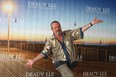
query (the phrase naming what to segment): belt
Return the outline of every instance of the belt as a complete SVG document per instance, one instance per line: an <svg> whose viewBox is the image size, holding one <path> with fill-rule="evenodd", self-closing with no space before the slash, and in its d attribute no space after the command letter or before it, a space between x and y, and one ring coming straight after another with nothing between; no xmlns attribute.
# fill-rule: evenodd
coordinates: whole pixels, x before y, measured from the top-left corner
<svg viewBox="0 0 116 77"><path fill-rule="evenodd" d="M70 64L66 61L58 61L54 63L55 68L56 68L63 64L67 64L69 68L75 68L73 67L77 66L77 61L75 61Z"/></svg>
<svg viewBox="0 0 116 77"><path fill-rule="evenodd" d="M56 68L63 64L68 63L65 61L58 61L54 63L55 68Z"/></svg>

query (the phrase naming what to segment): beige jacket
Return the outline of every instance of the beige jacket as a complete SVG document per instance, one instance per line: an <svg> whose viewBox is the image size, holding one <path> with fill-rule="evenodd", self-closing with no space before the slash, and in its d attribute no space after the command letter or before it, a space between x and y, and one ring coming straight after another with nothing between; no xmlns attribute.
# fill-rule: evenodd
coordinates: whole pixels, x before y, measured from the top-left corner
<svg viewBox="0 0 116 77"><path fill-rule="evenodd" d="M64 53L62 47L59 42L55 37L53 34L47 41L45 45L44 49L41 53L45 55L47 59L50 54L52 55L53 63L57 61L66 61L66 58ZM83 35L82 28L78 28L80 29L70 30L63 31L63 40L66 46L68 52L70 56L71 62L76 61L77 57L77 55L76 55L74 46L73 41L78 39L82 39L83 37Z"/></svg>

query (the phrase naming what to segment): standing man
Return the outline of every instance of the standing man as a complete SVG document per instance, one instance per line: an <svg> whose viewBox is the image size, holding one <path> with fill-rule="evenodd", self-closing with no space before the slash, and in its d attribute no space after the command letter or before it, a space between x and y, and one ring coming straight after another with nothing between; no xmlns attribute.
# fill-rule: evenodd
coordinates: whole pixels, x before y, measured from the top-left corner
<svg viewBox="0 0 116 77"><path fill-rule="evenodd" d="M51 24L51 30L53 31L53 35L51 35L51 36L47 41L43 50L39 55L38 53L38 56L31 60L27 60L29 61L25 64L25 67L31 68L34 62L38 61L39 60L44 57L47 58L48 58L49 55L52 54L53 63L56 68L56 70L57 70L61 73L62 77L74 77L74 75L72 71L71 72L71 67L72 69L75 65L76 67L77 61L77 57L76 53L74 49L74 46L73 41L78 39L82 39L84 35L83 32L90 28L91 27L96 24L101 23L104 21L102 20L98 20L96 17L93 21L86 25L82 27L77 29L71 30L62 31L62 29L60 23L57 21L53 21Z"/></svg>

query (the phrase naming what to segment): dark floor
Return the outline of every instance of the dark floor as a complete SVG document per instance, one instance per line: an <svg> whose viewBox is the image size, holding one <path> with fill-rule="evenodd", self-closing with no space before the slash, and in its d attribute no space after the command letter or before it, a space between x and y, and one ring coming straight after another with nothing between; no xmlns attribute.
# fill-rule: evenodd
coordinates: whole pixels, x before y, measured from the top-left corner
<svg viewBox="0 0 116 77"><path fill-rule="evenodd" d="M27 61L27 60L36 57L38 53L31 52L29 51L22 50L14 48L10 48L10 50L8 54L7 52L7 48L3 46L0 46L0 77L61 77L60 73L56 71L52 63L51 64L51 60L49 58L48 60L42 59L34 64L33 68L29 69L25 68L24 65ZM79 61L78 64L78 66L71 70L74 72L74 73L76 77L116 77L116 63L114 62L106 62L90 61Z"/></svg>

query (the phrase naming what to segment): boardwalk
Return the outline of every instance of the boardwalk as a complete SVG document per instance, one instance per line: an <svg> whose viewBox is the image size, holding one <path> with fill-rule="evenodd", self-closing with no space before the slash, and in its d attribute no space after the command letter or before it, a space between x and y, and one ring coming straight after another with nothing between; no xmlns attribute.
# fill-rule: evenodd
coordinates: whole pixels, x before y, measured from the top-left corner
<svg viewBox="0 0 116 77"><path fill-rule="evenodd" d="M48 66L43 62L47 62L49 61L44 61L42 60L44 59L40 60L40 62L34 64L33 68L29 69L24 67L24 64L28 61L26 61L27 59L35 57L37 54L38 53L28 52L30 51L25 51L18 49L14 48L10 48L10 52L8 54L7 52L7 48L0 46L0 77L60 77L60 74L59 73L54 70L56 69L50 70L48 69L52 67L52 63L50 66L50 62ZM45 67L46 66L48 67Z"/></svg>
<svg viewBox="0 0 116 77"><path fill-rule="evenodd" d="M56 71L52 64L50 59L47 60L43 59L42 59L34 64L33 68L29 69L25 68L24 65L25 64L27 59L34 58L38 53L28 51L15 48L10 48L10 52L8 54L7 52L7 48L3 46L0 46L0 77L61 77L60 73ZM107 62L91 61L79 61L77 67L71 70L74 72L75 76L76 77L116 77L116 62Z"/></svg>

